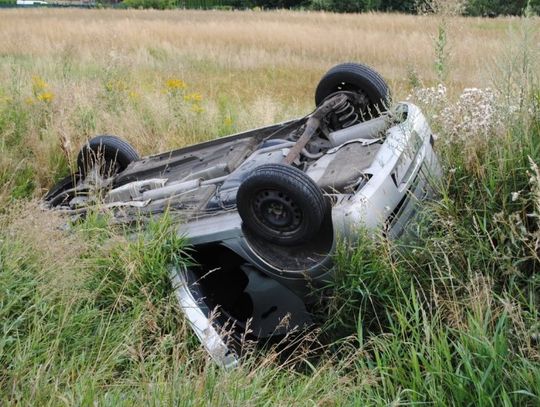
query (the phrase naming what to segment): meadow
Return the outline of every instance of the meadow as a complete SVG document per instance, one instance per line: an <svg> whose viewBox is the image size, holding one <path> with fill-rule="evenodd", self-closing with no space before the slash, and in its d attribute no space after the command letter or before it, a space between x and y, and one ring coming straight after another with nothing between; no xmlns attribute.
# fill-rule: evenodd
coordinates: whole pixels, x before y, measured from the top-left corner
<svg viewBox="0 0 540 407"><path fill-rule="evenodd" d="M0 405L394 405L427 403L437 405L540 405L540 280L538 276L540 237L540 20L536 17L481 19L442 15L350 14L278 11L22 10L0 10ZM179 314L167 279L166 264L184 259L189 244L175 236L166 220L155 224L137 240L127 239L124 230L109 227L106 216L93 216L65 231L63 218L40 210L38 200L55 181L73 170L79 146L95 134L116 134L128 140L142 154L151 154L309 113L313 108L314 89L326 69L345 60L363 62L378 70L391 85L394 100L409 99L423 107L436 133L438 149L445 171L437 200L426 205L413 242L364 239L356 246L341 245L336 255L337 277L322 312L321 349L316 356L303 352L284 362L275 351L249 354L240 368L225 372L209 361Z"/></svg>

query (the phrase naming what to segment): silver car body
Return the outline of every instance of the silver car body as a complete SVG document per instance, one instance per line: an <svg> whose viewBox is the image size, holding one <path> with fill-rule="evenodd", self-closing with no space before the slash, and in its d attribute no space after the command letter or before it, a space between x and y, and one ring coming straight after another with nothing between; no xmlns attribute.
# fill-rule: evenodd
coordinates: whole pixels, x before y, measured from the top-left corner
<svg viewBox="0 0 540 407"><path fill-rule="evenodd" d="M317 300L313 293L333 280L332 260L337 242L342 239L356 241L359 228L384 232L390 239L401 235L417 209L417 203L429 196L441 172L433 147L433 136L424 116L417 106L401 102L397 107L375 118L312 139L296 165L321 188L329 206L319 232L308 241L293 246L268 242L246 228L236 208L236 196L239 186L254 169L267 163L281 163L295 145L300 131L305 127L306 117L234 135L132 162L126 169L108 180L91 173L59 185L45 199L48 207L76 216L83 214L95 201L89 191L102 190L99 206L111 209L120 223L170 213L177 222L178 234L188 238L199 266L172 265L171 278L181 308L196 334L211 356L222 366L234 366L238 359L238 342L247 337L262 341L283 337L296 328L303 328L313 323L308 307Z"/></svg>

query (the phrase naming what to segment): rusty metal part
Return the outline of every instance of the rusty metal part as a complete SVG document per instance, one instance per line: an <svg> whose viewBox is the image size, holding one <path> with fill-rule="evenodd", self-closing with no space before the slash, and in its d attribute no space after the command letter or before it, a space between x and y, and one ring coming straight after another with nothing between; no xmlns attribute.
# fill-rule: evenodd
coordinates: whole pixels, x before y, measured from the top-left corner
<svg viewBox="0 0 540 407"><path fill-rule="evenodd" d="M304 131L293 147L289 151L283 162L290 165L298 158L301 152L320 127L321 121L325 116L338 106L343 105L347 100L347 96L342 94L338 94L326 100L316 109L308 119Z"/></svg>

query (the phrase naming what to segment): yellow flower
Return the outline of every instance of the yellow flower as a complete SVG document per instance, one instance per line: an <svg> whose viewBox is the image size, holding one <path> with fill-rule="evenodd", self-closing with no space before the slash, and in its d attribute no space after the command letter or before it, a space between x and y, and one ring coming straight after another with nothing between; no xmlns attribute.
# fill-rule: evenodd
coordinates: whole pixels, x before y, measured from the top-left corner
<svg viewBox="0 0 540 407"><path fill-rule="evenodd" d="M187 87L186 83L182 80L181 79L171 78L166 81L166 86L168 89L173 91L185 89Z"/></svg>
<svg viewBox="0 0 540 407"><path fill-rule="evenodd" d="M25 103L28 105L30 105L34 104L34 99L30 97L28 97L25 99Z"/></svg>
<svg viewBox="0 0 540 407"><path fill-rule="evenodd" d="M105 89L109 92L122 92L127 90L127 84L124 82L120 80L109 80L105 85Z"/></svg>
<svg viewBox="0 0 540 407"><path fill-rule="evenodd" d="M204 112L204 108L197 104L193 104L191 107L191 110L195 113L200 113Z"/></svg>
<svg viewBox="0 0 540 407"><path fill-rule="evenodd" d="M202 100L202 96L200 93L192 92L194 93L190 93L184 96L184 100L187 102L201 102Z"/></svg>
<svg viewBox="0 0 540 407"><path fill-rule="evenodd" d="M41 77L37 76L33 76L32 79L32 87L34 94L37 94L44 90L48 88L48 85Z"/></svg>
<svg viewBox="0 0 540 407"><path fill-rule="evenodd" d="M2 94L1 92L0 95L0 104L6 103L6 104L10 102L10 97L7 96Z"/></svg>
<svg viewBox="0 0 540 407"><path fill-rule="evenodd" d="M138 92L134 91L130 91L129 94L129 98L134 101L138 101L140 98L140 94Z"/></svg>
<svg viewBox="0 0 540 407"><path fill-rule="evenodd" d="M224 125L228 127L230 127L233 123L233 119L229 116L224 119Z"/></svg>
<svg viewBox="0 0 540 407"><path fill-rule="evenodd" d="M40 101L47 103L51 103L54 98L54 96L52 92L43 92L35 96Z"/></svg>

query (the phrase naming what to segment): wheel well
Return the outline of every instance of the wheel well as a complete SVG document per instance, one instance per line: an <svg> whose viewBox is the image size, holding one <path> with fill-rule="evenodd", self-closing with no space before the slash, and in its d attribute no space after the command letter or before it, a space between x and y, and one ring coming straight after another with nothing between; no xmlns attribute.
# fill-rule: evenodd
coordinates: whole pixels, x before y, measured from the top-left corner
<svg viewBox="0 0 540 407"><path fill-rule="evenodd" d="M244 292L249 281L247 276L241 267L247 262L231 250L219 244L207 244L205 245L196 246L192 255L195 265L189 268L196 274L198 286L201 292L209 309L213 309L219 306L225 313L237 320L241 321L245 321L251 316L252 310L252 306L250 298Z"/></svg>
<svg viewBox="0 0 540 407"><path fill-rule="evenodd" d="M331 210L331 204L327 202L325 213L321 226L315 237L305 242L295 245L283 245L270 242L256 235L243 225L243 233L249 245L255 253L268 263L278 269L295 271L302 270L306 270L323 262L331 251L334 245L334 234Z"/></svg>

